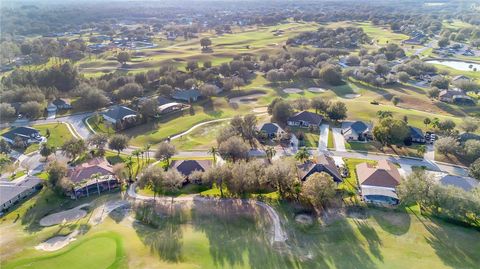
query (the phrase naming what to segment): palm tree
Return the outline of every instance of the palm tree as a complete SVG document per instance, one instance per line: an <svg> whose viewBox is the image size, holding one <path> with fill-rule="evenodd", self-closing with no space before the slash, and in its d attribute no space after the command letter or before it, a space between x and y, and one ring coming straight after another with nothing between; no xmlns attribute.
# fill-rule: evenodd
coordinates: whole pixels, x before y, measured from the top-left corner
<svg viewBox="0 0 480 269"><path fill-rule="evenodd" d="M270 146L265 150L268 161L271 163L271 161L273 157L274 155L275 157L276 152L275 148L271 146Z"/></svg>
<svg viewBox="0 0 480 269"><path fill-rule="evenodd" d="M137 160L137 170L135 174L135 178L136 176L137 178L138 172L140 169L140 160L139 158L141 154L141 150L137 149L132 152L132 156L135 156Z"/></svg>
<svg viewBox="0 0 480 269"><path fill-rule="evenodd" d="M424 156L424 153L425 155L427 149L425 145L421 145L417 148L417 152L420 156Z"/></svg>
<svg viewBox="0 0 480 269"><path fill-rule="evenodd" d="M211 154L213 158L213 162L216 163L216 158L218 154L218 151L216 147L212 146L209 150L209 151L207 152Z"/></svg>
<svg viewBox="0 0 480 269"><path fill-rule="evenodd" d="M133 163L132 156L128 156L124 163L126 164L124 165L128 168L129 178L130 182L132 180L133 170Z"/></svg>
<svg viewBox="0 0 480 269"><path fill-rule="evenodd" d="M440 120L439 119L435 117L431 122L431 124L434 128L438 128L439 124L440 124Z"/></svg>
<svg viewBox="0 0 480 269"><path fill-rule="evenodd" d="M427 129L428 125L430 125L432 121L431 122L430 117L429 119L428 117L424 119L423 123L424 123Z"/></svg>
<svg viewBox="0 0 480 269"><path fill-rule="evenodd" d="M310 152L308 151L306 147L301 147L297 152L295 155L295 159L296 159L304 163L308 160L310 156Z"/></svg>
<svg viewBox="0 0 480 269"><path fill-rule="evenodd" d="M146 144L145 146L144 144L143 151L145 152L147 161L147 164L149 164L150 160L149 154L151 146L150 144Z"/></svg>

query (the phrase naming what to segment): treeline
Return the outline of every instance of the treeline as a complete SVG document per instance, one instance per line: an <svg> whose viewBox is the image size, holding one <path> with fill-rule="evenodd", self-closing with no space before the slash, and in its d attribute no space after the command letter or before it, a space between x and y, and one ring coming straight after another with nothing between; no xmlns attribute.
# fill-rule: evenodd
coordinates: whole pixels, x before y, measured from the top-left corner
<svg viewBox="0 0 480 269"><path fill-rule="evenodd" d="M349 49L354 49L358 47L363 44L369 43L370 39L366 33L364 33L362 28L348 27L341 27L334 29L329 29L324 27L320 27L317 31L313 32L305 32L298 35L294 37L288 39L286 42L287 45L311 45L318 48L326 48Z"/></svg>

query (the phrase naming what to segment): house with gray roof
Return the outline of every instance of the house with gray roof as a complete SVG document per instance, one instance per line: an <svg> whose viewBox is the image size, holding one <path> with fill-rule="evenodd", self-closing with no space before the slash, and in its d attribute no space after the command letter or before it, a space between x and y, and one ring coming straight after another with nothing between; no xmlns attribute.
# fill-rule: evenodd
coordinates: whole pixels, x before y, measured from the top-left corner
<svg viewBox="0 0 480 269"><path fill-rule="evenodd" d="M324 172L330 175L336 183L342 182L343 180L334 160L330 157L326 155L322 154L323 155L318 156L315 161L309 161L305 163L301 164L297 164L297 172L298 176L301 181L305 181L307 178L313 174L318 173Z"/></svg>
<svg viewBox="0 0 480 269"><path fill-rule="evenodd" d="M136 111L124 106L116 105L111 107L106 111L102 113L103 118L108 122L112 124L115 128L115 129L119 130L131 127L139 123L139 115Z"/></svg>
<svg viewBox="0 0 480 269"><path fill-rule="evenodd" d="M479 135L472 133L461 133L457 138L458 141L462 143L466 142L468 140L480 140L480 135Z"/></svg>
<svg viewBox="0 0 480 269"><path fill-rule="evenodd" d="M212 167L212 161L208 160L176 160L172 162L171 167L175 169L179 172L184 176L186 181L188 181L189 176L195 171L205 172L206 171Z"/></svg>
<svg viewBox="0 0 480 269"><path fill-rule="evenodd" d="M408 139L412 142L417 143L425 143L426 141L425 137L422 130L420 128L412 127L414 126L409 126L409 131L410 131Z"/></svg>
<svg viewBox="0 0 480 269"><path fill-rule="evenodd" d="M43 182L40 178L32 176L27 176L21 180L16 182L12 182L0 181L0 211L4 212L8 211L11 207L17 204L26 199L36 192L42 188L42 182Z"/></svg>
<svg viewBox="0 0 480 269"><path fill-rule="evenodd" d="M41 136L40 132L37 130L31 127L22 126L13 129L3 134L2 133L2 138L9 143L13 145L26 147L31 144L34 143L40 143L48 141L45 137ZM21 145L18 144L20 143Z"/></svg>
<svg viewBox="0 0 480 269"><path fill-rule="evenodd" d="M288 126L297 127L307 127L307 128L311 126L316 127L320 126L323 120L323 116L316 113L311 112L307 111L300 111L287 119L287 124Z"/></svg>
<svg viewBox="0 0 480 269"><path fill-rule="evenodd" d="M187 102L196 102L201 96L201 94L199 90L197 89L191 88L193 89L183 90L177 89L172 93L172 97L173 99Z"/></svg>
<svg viewBox="0 0 480 269"><path fill-rule="evenodd" d="M345 140L350 141L366 141L371 138L372 126L362 121L358 121L354 122L344 122L342 125L342 130L341 132L345 139Z"/></svg>
<svg viewBox="0 0 480 269"><path fill-rule="evenodd" d="M277 124L275 123L265 123L259 128L259 132L263 133L269 138L275 138L286 132Z"/></svg>

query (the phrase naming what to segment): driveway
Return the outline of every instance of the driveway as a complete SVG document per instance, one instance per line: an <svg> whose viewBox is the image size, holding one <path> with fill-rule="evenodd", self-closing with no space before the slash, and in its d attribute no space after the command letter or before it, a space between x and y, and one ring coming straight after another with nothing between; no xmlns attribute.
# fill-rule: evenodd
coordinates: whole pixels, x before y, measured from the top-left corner
<svg viewBox="0 0 480 269"><path fill-rule="evenodd" d="M334 128L332 129L333 133L335 148L336 151L346 151L345 146L345 141L344 137L341 132L343 130L339 128Z"/></svg>
<svg viewBox="0 0 480 269"><path fill-rule="evenodd" d="M319 129L320 129L320 135L318 144L318 148L319 152L323 152L328 150L328 143L329 129L329 125L327 124L322 124Z"/></svg>

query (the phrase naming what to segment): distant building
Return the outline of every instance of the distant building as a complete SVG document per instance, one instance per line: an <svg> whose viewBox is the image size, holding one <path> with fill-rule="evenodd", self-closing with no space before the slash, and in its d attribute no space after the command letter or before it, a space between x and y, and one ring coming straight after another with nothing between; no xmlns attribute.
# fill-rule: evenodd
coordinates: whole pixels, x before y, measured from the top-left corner
<svg viewBox="0 0 480 269"><path fill-rule="evenodd" d="M138 124L139 120L139 114L135 111L129 108L124 106L116 105L117 106L110 107L107 111L102 113L103 118L108 122L112 124L115 128L119 130L128 128Z"/></svg>
<svg viewBox="0 0 480 269"><path fill-rule="evenodd" d="M475 101L469 96L465 94L463 90L456 88L449 90L442 90L439 94L439 100L444 102L471 105L475 104Z"/></svg>
<svg viewBox="0 0 480 269"><path fill-rule="evenodd" d="M212 167L212 162L209 160L176 160L172 162L171 167L175 169L183 175L188 182L188 177L195 171L205 172L206 171Z"/></svg>
<svg viewBox="0 0 480 269"><path fill-rule="evenodd" d="M342 124L342 133L344 137L347 141L365 141L371 138L372 126L362 121L355 121L357 122L349 123L347 122Z"/></svg>
<svg viewBox="0 0 480 269"><path fill-rule="evenodd" d="M323 120L323 116L320 115L312 112L306 111L301 111L292 116L287 119L287 124L288 126L299 127L319 127L321 124Z"/></svg>
<svg viewBox="0 0 480 269"><path fill-rule="evenodd" d="M187 107L188 107L188 105L180 103L174 102L170 102L172 103L169 103L158 106L158 113L161 114L167 114L172 112L179 111Z"/></svg>
<svg viewBox="0 0 480 269"><path fill-rule="evenodd" d="M422 130L418 128L410 126L409 127L409 131L410 131L408 139L412 142L417 143L425 143L426 141L425 137Z"/></svg>
<svg viewBox="0 0 480 269"><path fill-rule="evenodd" d="M188 102L196 102L201 96L201 92L200 94L199 90L195 89L181 90L177 89L173 92L172 97L173 99Z"/></svg>
<svg viewBox="0 0 480 269"><path fill-rule="evenodd" d="M0 208L2 212L6 212L13 206L19 203L38 191L42 188L42 180L37 177L31 176L26 176L24 179L18 182L12 182L0 181Z"/></svg>
<svg viewBox="0 0 480 269"><path fill-rule="evenodd" d="M472 133L461 133L457 138L457 140L461 143L463 143L467 141L468 140L480 140L480 135L479 135Z"/></svg>
<svg viewBox="0 0 480 269"><path fill-rule="evenodd" d="M324 172L332 176L333 180L338 183L343 181L343 180L334 160L330 157L325 155L320 155L315 162L311 161L306 163L297 165L297 170L298 176L301 181L305 181L310 175L317 173Z"/></svg>
<svg viewBox="0 0 480 269"><path fill-rule="evenodd" d="M396 205L399 201L398 197L396 193L396 188L402 180L402 178L396 166L392 163L385 160L380 160L377 165L374 165L366 163L362 163L356 166L357 179L360 187L363 199L367 202L382 204Z"/></svg>
<svg viewBox="0 0 480 269"><path fill-rule="evenodd" d="M77 198L91 195L92 194L99 194L105 191L109 191L119 187L119 183L115 175L114 175L112 166L103 158L95 158L79 165L69 170L67 176L72 182L74 185L73 189L66 194L70 195L73 198Z"/></svg>
<svg viewBox="0 0 480 269"><path fill-rule="evenodd" d="M453 82L465 80L468 81L470 81L470 78L464 75L456 75L458 76L454 76L452 79Z"/></svg>
<svg viewBox="0 0 480 269"><path fill-rule="evenodd" d="M59 110L67 110L72 108L72 106L69 101L65 99L58 98L51 102Z"/></svg>
<svg viewBox="0 0 480 269"><path fill-rule="evenodd" d="M33 143L40 143L48 141L45 137L41 136L39 131L33 128L29 127L17 127L1 135L8 143L18 146L23 146L25 147ZM18 144L20 143L21 145Z"/></svg>
<svg viewBox="0 0 480 269"><path fill-rule="evenodd" d="M265 134L268 138L273 138L278 137L285 133L285 132L278 124L274 123L264 123L259 129L260 132Z"/></svg>

